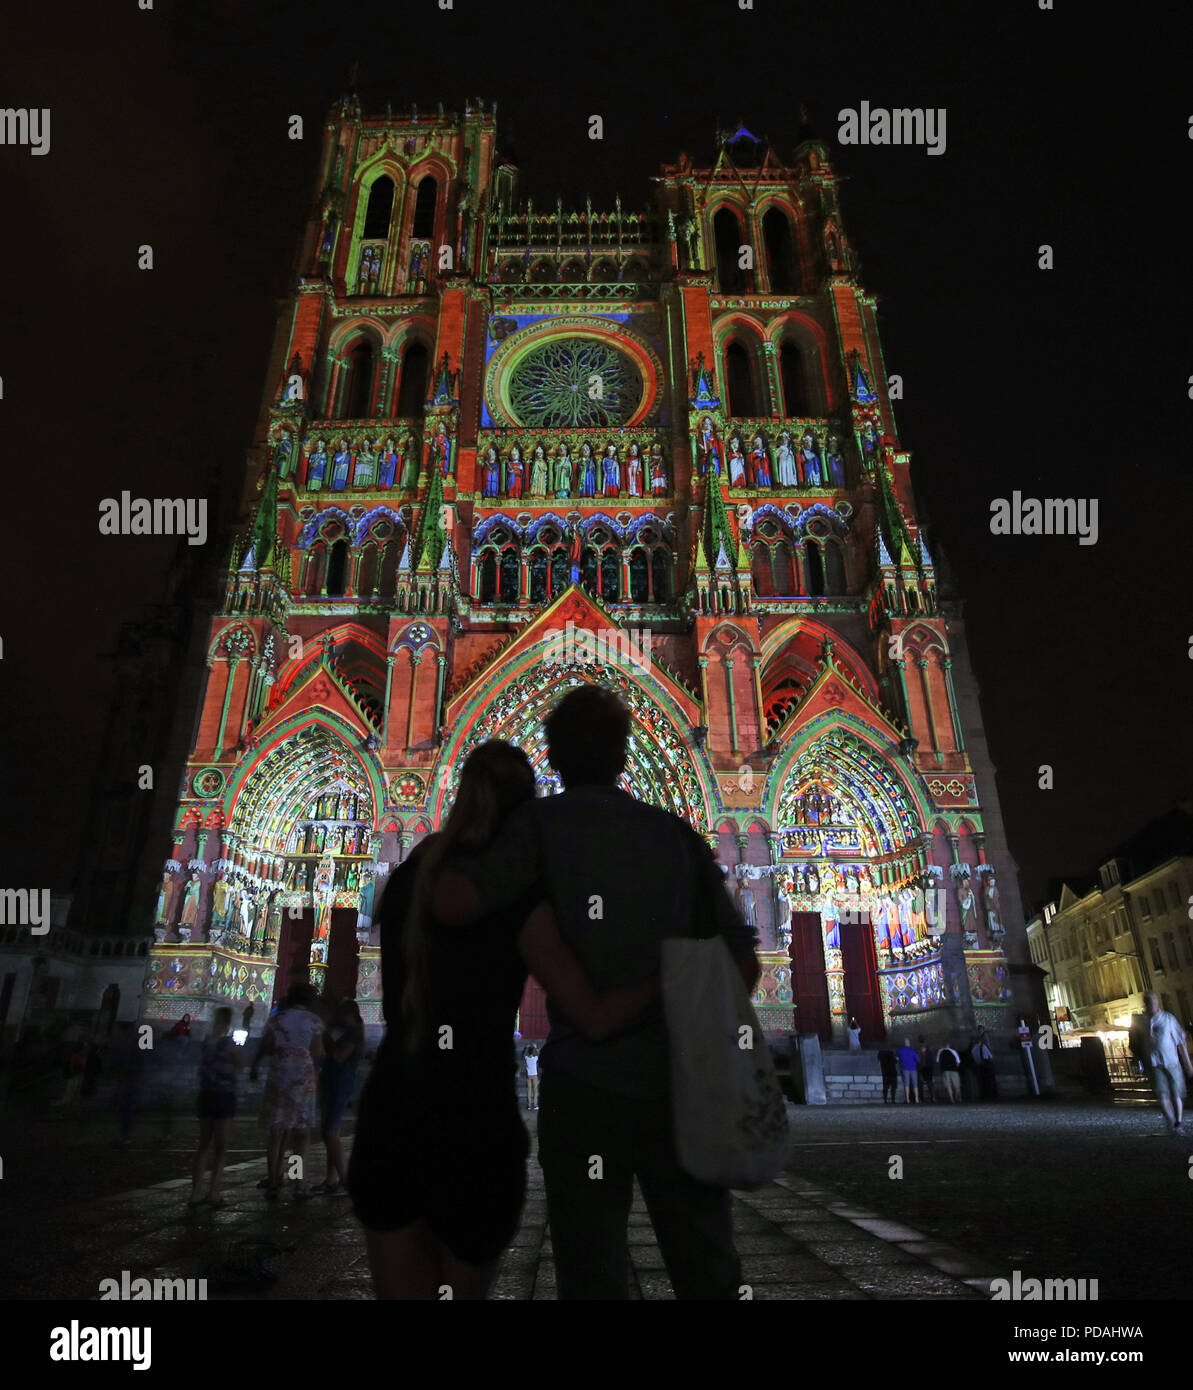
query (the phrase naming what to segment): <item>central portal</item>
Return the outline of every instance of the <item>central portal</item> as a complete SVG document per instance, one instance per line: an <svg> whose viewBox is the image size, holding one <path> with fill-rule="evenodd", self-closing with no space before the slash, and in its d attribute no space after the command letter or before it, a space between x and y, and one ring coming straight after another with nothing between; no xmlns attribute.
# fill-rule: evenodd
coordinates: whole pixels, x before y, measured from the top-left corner
<svg viewBox="0 0 1193 1390"><path fill-rule="evenodd" d="M352 908L338 908L331 911L327 960L327 969L323 992L330 999L354 998L356 994L359 957L359 948L356 936L357 910ZM281 1002L296 979L309 980L313 917L313 910L305 907L298 916L284 918L279 944L273 1001L275 1005Z"/></svg>

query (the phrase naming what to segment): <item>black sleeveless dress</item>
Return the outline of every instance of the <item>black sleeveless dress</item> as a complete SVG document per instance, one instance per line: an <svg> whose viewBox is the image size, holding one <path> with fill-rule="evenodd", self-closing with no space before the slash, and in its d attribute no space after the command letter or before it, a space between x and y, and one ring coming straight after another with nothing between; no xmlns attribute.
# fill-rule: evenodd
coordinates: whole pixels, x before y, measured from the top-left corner
<svg viewBox="0 0 1193 1390"><path fill-rule="evenodd" d="M406 1056L401 1003L404 978L402 934L411 909L420 853L416 850L391 876L380 909L384 1014L388 1028L362 1095L347 1180L358 1218L369 1231L390 1232L422 1219L456 1257L468 1263L483 1264L499 1256L516 1232L525 1194L525 1168L529 1144L517 1097L514 1021L528 973L514 944L523 923L544 896L539 888L505 911L484 916L463 929L432 924L428 955L429 997L425 1032L417 1057Z"/></svg>

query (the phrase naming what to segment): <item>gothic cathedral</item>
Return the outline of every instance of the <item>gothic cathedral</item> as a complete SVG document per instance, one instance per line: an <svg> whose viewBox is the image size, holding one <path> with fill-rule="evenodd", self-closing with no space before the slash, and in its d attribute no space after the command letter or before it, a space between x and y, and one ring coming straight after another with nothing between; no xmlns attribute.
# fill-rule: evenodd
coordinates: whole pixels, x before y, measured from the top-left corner
<svg viewBox="0 0 1193 1390"><path fill-rule="evenodd" d="M764 971L754 1004L766 1028L841 1042L852 1016L866 1038L984 1024L1001 1029L1027 1009L1022 918L958 604L939 590L889 397L873 297L860 284L828 147L808 139L787 162L743 128L723 135L711 166L664 165L649 210L543 207L518 198L518 171L498 156L496 111L477 101L458 114L364 116L354 98L333 108L325 127L318 197L279 330L222 606L210 624L206 685L157 901L143 1016L205 1020L218 1003L258 1004L258 1024L298 969L332 994L355 994L372 1031L381 1024L379 952L372 914L391 868L442 819L464 756L480 741L501 737L528 749L546 795L555 790L539 726L553 699L581 681L612 685L633 711L627 789L688 819L712 844L746 916L758 925ZM544 1034L542 998L532 982L523 1001L522 1033Z"/></svg>

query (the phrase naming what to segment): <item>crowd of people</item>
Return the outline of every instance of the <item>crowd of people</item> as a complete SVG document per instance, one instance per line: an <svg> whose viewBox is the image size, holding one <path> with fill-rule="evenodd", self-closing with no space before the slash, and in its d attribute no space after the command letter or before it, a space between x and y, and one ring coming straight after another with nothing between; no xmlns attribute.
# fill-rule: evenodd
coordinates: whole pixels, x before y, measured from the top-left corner
<svg viewBox="0 0 1193 1390"><path fill-rule="evenodd" d="M920 1034L915 1045L907 1035L898 1047L886 1046L876 1053L882 1077L884 1103L896 1103L901 1089L905 1104L941 1103L958 1104L964 1099L998 1099L994 1054L985 1029L980 1028L971 1036L968 1047L958 1047L947 1041L935 1046Z"/></svg>

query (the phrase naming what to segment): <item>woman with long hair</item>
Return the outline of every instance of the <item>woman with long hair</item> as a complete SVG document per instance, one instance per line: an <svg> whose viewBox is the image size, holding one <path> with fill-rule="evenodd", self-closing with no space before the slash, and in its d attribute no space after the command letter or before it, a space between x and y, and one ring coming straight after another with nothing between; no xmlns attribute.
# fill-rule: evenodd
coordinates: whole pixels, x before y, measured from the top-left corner
<svg viewBox="0 0 1193 1390"><path fill-rule="evenodd" d="M658 979L605 995L596 993L559 934L542 886L537 885L522 901L461 928L443 928L431 911L437 875L453 858L487 847L512 810L535 794L534 772L525 753L506 742L492 741L474 749L463 766L457 796L440 834L426 837L390 878L380 910L384 1008L388 1030L363 1093L349 1172L349 1188L364 1228L378 1297L400 1299L484 1298L501 1253L517 1229L524 1197L529 1140L519 1112L513 1039L514 1020L529 969L583 1031L595 1040L628 1025L658 1000Z"/></svg>
<svg viewBox="0 0 1193 1390"><path fill-rule="evenodd" d="M315 1126L317 1069L323 1059L322 1036L324 1023L315 1011L315 990L307 983L294 983L277 1013L268 1025L261 1051L271 1060L263 1097L262 1121L268 1128L266 1198L275 1200L282 1186L282 1157L285 1140L289 1133L301 1174L294 1192L297 1200L311 1197L306 1175L306 1156L310 1130ZM255 1060L250 1074L255 1081L258 1067Z"/></svg>

